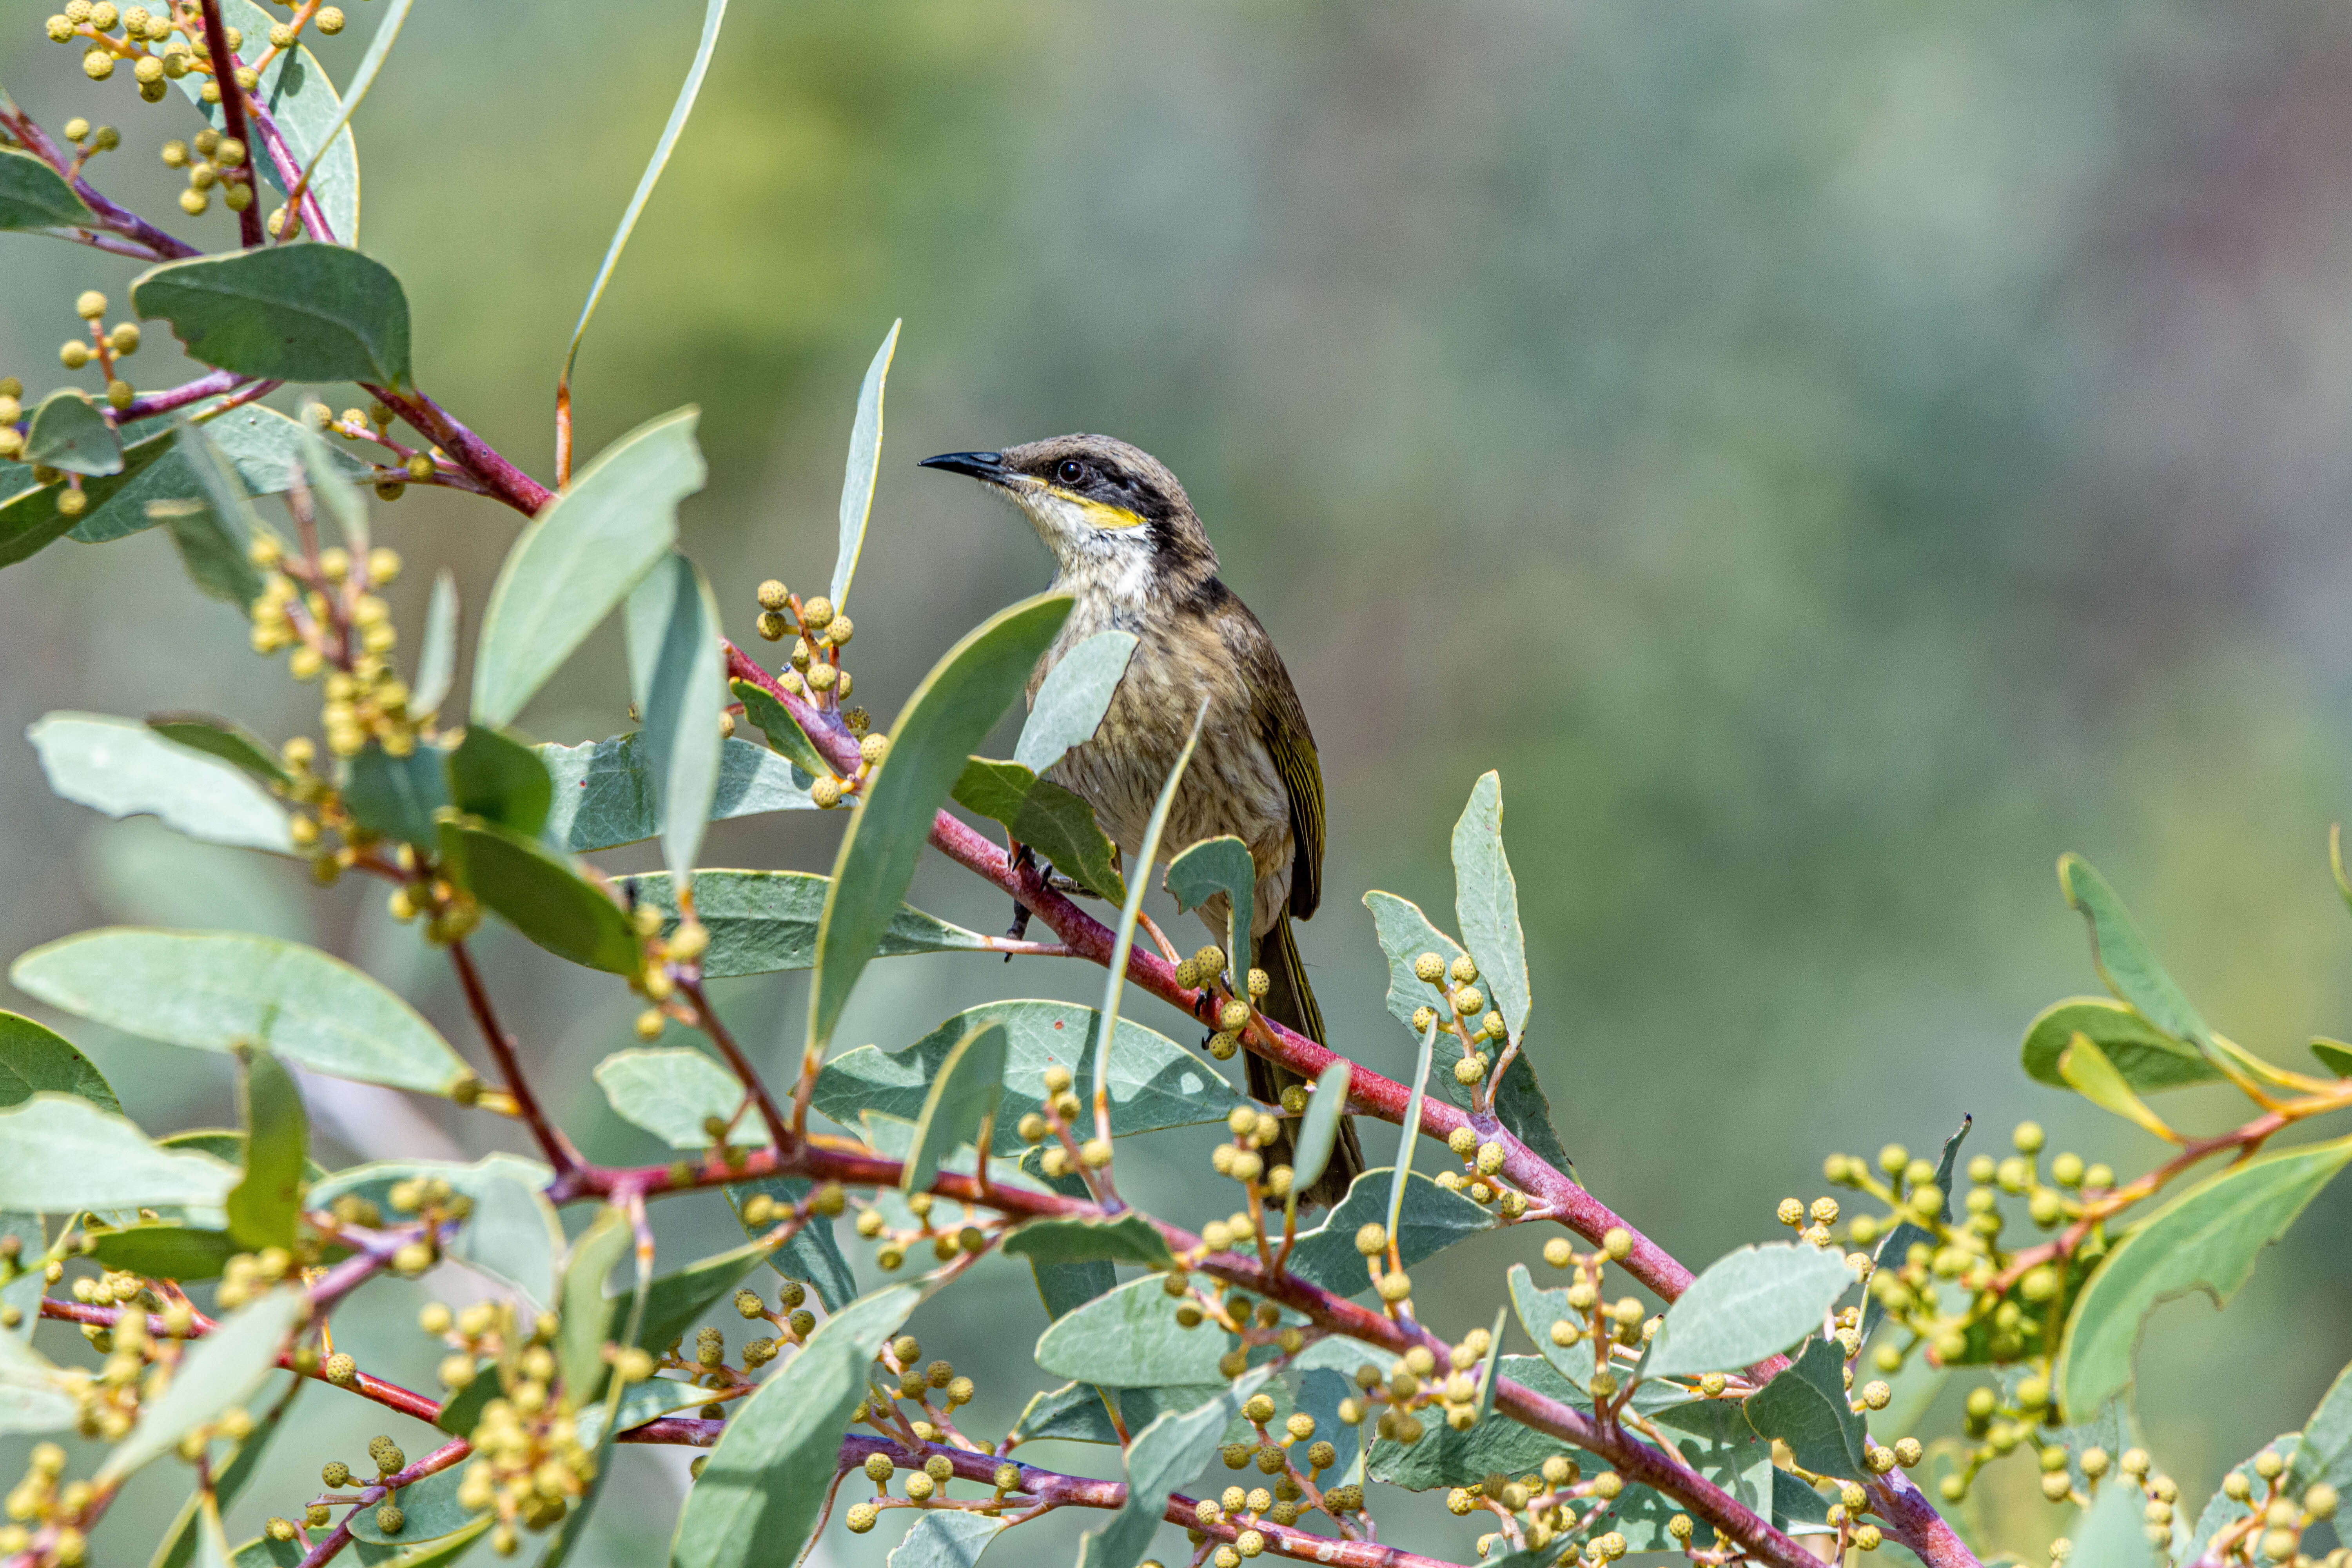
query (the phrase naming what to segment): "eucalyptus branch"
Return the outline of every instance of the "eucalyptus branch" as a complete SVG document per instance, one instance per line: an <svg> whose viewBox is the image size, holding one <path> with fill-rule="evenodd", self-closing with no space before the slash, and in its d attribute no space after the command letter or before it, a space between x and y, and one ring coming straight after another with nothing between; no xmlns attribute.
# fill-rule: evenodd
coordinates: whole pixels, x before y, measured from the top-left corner
<svg viewBox="0 0 2352 1568"><path fill-rule="evenodd" d="M303 1557L297 1568L320 1568L334 1557L352 1541L351 1521L363 1509L380 1502L393 1491L456 1465L472 1455L471 1444L461 1438L449 1442L393 1475L360 1489L358 1505L351 1509L334 1531Z"/></svg>
<svg viewBox="0 0 2352 1568"><path fill-rule="evenodd" d="M509 1037L499 1025L487 991L462 939L450 943L448 948L470 1008L502 1076L504 1088L561 1180L582 1164L581 1156L564 1134L546 1116L526 1079Z"/></svg>
<svg viewBox="0 0 2352 1568"><path fill-rule="evenodd" d="M247 175L251 178L251 160L255 141L247 121L246 94L236 77L236 57L230 46L219 0L199 0L214 82L218 89L225 135L242 143L247 150ZM246 206L237 215L242 245L248 249L260 245L264 237L257 189Z"/></svg>
<svg viewBox="0 0 2352 1568"><path fill-rule="evenodd" d="M57 235L118 253L158 261L184 258L203 254L202 250L161 230L143 218L107 198L75 170L74 163L34 120L0 98L0 122L15 139L68 182L79 197L107 230L121 236L132 248L124 251L112 244L100 245L99 233L89 230L58 230Z"/></svg>
<svg viewBox="0 0 2352 1568"><path fill-rule="evenodd" d="M781 1150L792 1142L790 1129L762 1079L719 1019L698 977L679 980L677 989L693 1003L698 1026L708 1035L721 1052L756 1105L773 1145Z"/></svg>

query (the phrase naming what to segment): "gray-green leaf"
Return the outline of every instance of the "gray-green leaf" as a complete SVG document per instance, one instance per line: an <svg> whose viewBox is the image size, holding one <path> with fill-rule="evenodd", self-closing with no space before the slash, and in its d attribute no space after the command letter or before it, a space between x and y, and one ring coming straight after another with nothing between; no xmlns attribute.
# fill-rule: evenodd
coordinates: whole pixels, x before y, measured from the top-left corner
<svg viewBox="0 0 2352 1568"><path fill-rule="evenodd" d="M746 1097L742 1083L719 1063L691 1047L629 1048L606 1057L592 1073L616 1115L681 1149L706 1149L712 1142L703 1126L709 1117L734 1120ZM740 1146L765 1146L770 1140L759 1115L750 1112L737 1121L729 1141Z"/></svg>
<svg viewBox="0 0 2352 1568"><path fill-rule="evenodd" d="M120 1113L120 1102L100 1070L68 1041L35 1020L0 1009L0 1108L19 1104L38 1092L58 1092L77 1096L109 1112Z"/></svg>
<svg viewBox="0 0 2352 1568"><path fill-rule="evenodd" d="M816 935L830 879L805 872L706 869L697 873L697 910L710 936L701 964L708 979L807 969L814 962ZM877 958L931 952L986 951L989 939L902 904L876 953ZM615 879L615 883L664 914L666 932L675 927L678 911L667 872Z"/></svg>
<svg viewBox="0 0 2352 1568"><path fill-rule="evenodd" d="M1644 1376L1671 1376L1738 1370L1780 1352L1822 1325L1829 1310L1855 1281L1841 1253L1798 1243L1744 1247L1712 1264L1670 1305L1643 1362Z"/></svg>
<svg viewBox="0 0 2352 1568"><path fill-rule="evenodd" d="M1042 777L1068 751L1093 739L1139 641L1134 633L1107 629L1076 642L1059 658L1040 685L1012 759Z"/></svg>
<svg viewBox="0 0 2352 1568"><path fill-rule="evenodd" d="M604 1280L632 1247L632 1229L627 1215L618 1207L605 1206L574 1244L560 1279L560 1326L554 1349L564 1392L580 1406L599 1396L606 1372L604 1352L610 1328Z"/></svg>
<svg viewBox="0 0 2352 1568"><path fill-rule="evenodd" d="M625 910L566 860L534 840L478 818L449 816L439 823L439 843L446 862L486 906L504 918L537 945L572 963L614 973L635 974L643 965L642 943Z"/></svg>
<svg viewBox="0 0 2352 1568"><path fill-rule="evenodd" d="M839 540L836 561L830 583L830 595L837 609L845 605L867 527L878 468L885 384L903 321L896 321L870 363L862 383L846 460L839 512Z"/></svg>
<svg viewBox="0 0 2352 1568"><path fill-rule="evenodd" d="M460 605L454 574L446 566L436 574L428 604L409 705L412 714L436 714L451 689L455 679L460 623Z"/></svg>
<svg viewBox="0 0 2352 1568"><path fill-rule="evenodd" d="M1082 1542L1078 1568L1138 1568L1160 1524L1172 1492L1197 1474L1222 1442L1225 1431L1245 1402L1266 1379L1263 1369L1239 1379L1209 1402L1187 1413L1166 1413L1136 1435L1124 1458L1129 1495L1110 1521L1100 1531L1088 1534Z"/></svg>
<svg viewBox="0 0 2352 1568"><path fill-rule="evenodd" d="M1477 963L1483 985L1507 1025L1513 1040L1522 1036L1531 1005L1524 938L1519 921L1516 885L1501 840L1502 804L1498 773L1489 772L1479 778L1453 834L1452 850L1456 879L1457 920L1464 942Z"/></svg>
<svg viewBox="0 0 2352 1568"><path fill-rule="evenodd" d="M1003 1249L1006 1255L1027 1257L1054 1264L1097 1260L1161 1268L1174 1265L1174 1256L1160 1232L1140 1215L1130 1211L1111 1219L1049 1218L1032 1221L1017 1228L1006 1238Z"/></svg>
<svg viewBox="0 0 2352 1568"><path fill-rule="evenodd" d="M302 242L167 262L142 274L131 287L133 305L142 318L164 317L192 359L244 375L307 383L352 382L404 387L411 373L408 301L395 275L373 258L339 245Z"/></svg>
<svg viewBox="0 0 2352 1568"><path fill-rule="evenodd" d="M2074 1035L2081 1032L2095 1043L2131 1089L2139 1094L2221 1079L2221 1073L2191 1047L2163 1033L2126 1005L2109 998L2071 998L2048 1007L2029 1025L2021 1046L2022 1065L2030 1077L2053 1087L2070 1088L2059 1064Z"/></svg>
<svg viewBox="0 0 2352 1568"><path fill-rule="evenodd" d="M1008 1521L1003 1518L960 1510L922 1510L902 1542L887 1556L886 1568L971 1568Z"/></svg>
<svg viewBox="0 0 2352 1568"><path fill-rule="evenodd" d="M1245 977L1252 963L1249 940L1256 873L1249 849L1239 837L1228 836L1202 841L1188 847L1169 862L1164 884L1182 910L1198 910L1222 893L1227 900L1228 941L1224 943L1233 973Z"/></svg>
<svg viewBox="0 0 2352 1568"><path fill-rule="evenodd" d="M990 1130L1002 1099L1008 1047L1006 1031L1002 1022L981 1023L949 1050L932 1081L916 1126L911 1150L902 1167L900 1188L908 1193L927 1191L936 1179L942 1159L966 1142L984 1151L991 1141Z"/></svg>
<svg viewBox="0 0 2352 1568"><path fill-rule="evenodd" d="M1041 779L1020 763L970 757L953 787L953 798L968 809L1002 824L1012 838L1044 855L1061 872L1104 899L1124 902L1127 889L1117 867L1117 854L1087 802L1060 785Z"/></svg>
<svg viewBox="0 0 2352 1568"><path fill-rule="evenodd" d="M1799 1466L1820 1474L1853 1479L1867 1476L1864 1423L1848 1404L1843 1354L1833 1343L1817 1338L1809 1342L1795 1361L1744 1403L1749 1422L1760 1436L1786 1442Z"/></svg>
<svg viewBox="0 0 2352 1568"><path fill-rule="evenodd" d="M1341 1296L1352 1296L1371 1289L1364 1259L1355 1247L1356 1232L1364 1223L1386 1223L1394 1173L1391 1167L1360 1173L1322 1226L1297 1237L1285 1267L1288 1273ZM1465 1195L1440 1186L1427 1177L1411 1173L1406 1181L1404 1197L1393 1230L1402 1265L1408 1269L1455 1242L1495 1226L1495 1216Z"/></svg>
<svg viewBox="0 0 2352 1568"><path fill-rule="evenodd" d="M573 746L544 745L536 748L554 784L553 799L543 834L552 842L575 854L641 841L662 832L662 819L656 802L656 769L637 733ZM780 810L815 809L807 791L812 780L783 759L744 740L729 737L720 748L719 776L709 817L716 821Z"/></svg>
<svg viewBox="0 0 2352 1568"><path fill-rule="evenodd" d="M56 795L115 818L151 814L176 831L204 841L287 855L295 853L285 809L244 772L226 763L191 753L131 720L60 710L45 715L26 729L50 787Z"/></svg>
<svg viewBox="0 0 2352 1568"><path fill-rule="evenodd" d="M61 226L82 226L93 222L91 214L64 177L34 153L15 148L0 149L0 230L13 231Z"/></svg>
<svg viewBox="0 0 2352 1568"><path fill-rule="evenodd" d="M643 578L625 599L624 618L632 693L642 720L637 746L652 779L666 863L674 885L690 883L697 855L714 805L720 771L722 697L719 614L709 586L691 561L675 552Z"/></svg>
<svg viewBox="0 0 2352 1568"><path fill-rule="evenodd" d="M24 461L84 476L119 475L124 468L123 445L113 425L87 395L73 389L61 389L46 397L34 411L26 434Z"/></svg>
<svg viewBox="0 0 2352 1568"><path fill-rule="evenodd" d="M190 1347L163 1394L146 1402L131 1433L113 1449L92 1480L105 1490L154 1458L170 1450L185 1433L214 1419L224 1410L247 1399L273 1368L289 1334L310 1316L309 1297L299 1289L280 1288L237 1310Z"/></svg>

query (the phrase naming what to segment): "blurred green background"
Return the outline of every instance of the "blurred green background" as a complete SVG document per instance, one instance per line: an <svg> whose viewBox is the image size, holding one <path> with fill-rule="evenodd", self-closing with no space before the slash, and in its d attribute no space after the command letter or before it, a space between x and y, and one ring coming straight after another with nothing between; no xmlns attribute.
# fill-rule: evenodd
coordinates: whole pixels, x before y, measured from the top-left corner
<svg viewBox="0 0 2352 1568"><path fill-rule="evenodd" d="M575 379L583 453L677 403L699 403L712 481L685 516L740 639L761 577L822 581L856 376L893 317L904 316L874 526L856 592L857 699L885 716L966 626L1044 583L1045 557L1015 516L916 458L1085 428L1133 439L1183 476L1238 588L1283 647L1318 737L1333 816L1324 910L1302 938L1339 1045L1395 1073L1409 1044L1385 1014L1364 889L1451 909L1446 834L1476 773L1501 769L1538 994L1531 1049L1586 1182L1691 1262L1769 1234L1777 1198L1817 1194L1823 1152L1933 1143L1969 1111L1989 1151L2029 1114L2087 1156L2143 1169L2156 1145L2017 1072L2017 1038L2041 1005L2096 985L2052 861L2079 848L2112 878L2205 1012L2243 1043L2305 1068L2304 1037L2346 1030L2347 923L2325 865L2347 763L2347 459L2352 22L2316 4L1930 7L1743 4L1278 5L739 0L694 121L605 301ZM697 6L421 5L359 121L366 247L407 284L423 385L527 468L549 473L552 383L574 313L694 47ZM152 535L102 549L64 544L0 576L0 952L114 920L299 933L402 985L479 1059L447 978L365 888L312 891L299 873L54 801L20 730L47 710L213 709L283 737L316 714ZM2352 1189L2325 1194L2222 1320L2194 1301L2159 1312L2143 1347L2140 1419L2189 1496L2304 1412L2352 1350ZM654 1158L587 1079L632 1016L620 989L493 936L495 983L550 1095L594 1154ZM194 116L87 82L21 6L0 39L0 73L27 109L121 124L100 183L212 247L233 243L229 216L181 219L154 147ZM1093 971L906 960L873 971L842 1037L900 1042L992 995L1097 994ZM1024 1352L1043 1317L1020 1269L992 1268L917 1320L928 1345L982 1374L981 1430L1042 1384ZM131 265L37 238L7 240L0 368L47 390L79 288L126 297ZM413 563L394 601L413 636L432 563L456 568L472 622L518 520L487 501L413 491L377 523ZM502 1125L310 1079L326 1159L516 1146ZM71 1025L151 1131L223 1122L232 1111L222 1062ZM655 1561L683 1480L683 1456L628 1453L591 1543L599 1563ZM618 637L608 628L525 716L539 737L578 741L627 728ZM292 1511L322 1453L355 1458L378 1417L314 1394L310 1428L237 1514ZM824 868L838 823L765 818L713 831L711 863ZM1423 1300L1451 1332L1486 1320L1516 1237L1452 1253ZM1986 1489L1988 1542L2032 1556L2062 1524L2015 1463ZM790 977L725 994L740 1031L783 1064L803 995ZM1163 1134L1136 1154L1180 1217L1206 1218L1201 1136ZM135 1562L185 1474L159 1466L106 1522L103 1560ZM406 1326L423 1291L389 1286L356 1316L427 1377L434 1352ZM1467 1558L1472 1534L1428 1504L1390 1510L1384 1539ZM918 901L989 930L1007 910L934 861ZM675 1262L731 1236L717 1204L678 1204ZM877 1563L889 1541L835 1531L819 1561ZM376 15L358 4L328 63L347 74ZM178 378L160 331L132 369L143 386ZM2235 1110L2219 1099L2168 1107L2202 1131ZM1042 1525L997 1555L1067 1556ZM1189 1038L1185 1020L1139 1001L1142 1021Z"/></svg>

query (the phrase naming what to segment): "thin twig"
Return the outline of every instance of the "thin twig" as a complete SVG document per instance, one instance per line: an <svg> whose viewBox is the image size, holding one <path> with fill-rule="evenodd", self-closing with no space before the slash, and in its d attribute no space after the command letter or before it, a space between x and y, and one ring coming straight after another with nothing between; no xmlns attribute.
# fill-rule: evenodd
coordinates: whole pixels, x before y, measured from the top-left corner
<svg viewBox="0 0 2352 1568"><path fill-rule="evenodd" d="M515 1101L517 1110L554 1169L559 1182L583 1166L582 1158L562 1132L549 1121L530 1087L514 1050L512 1042L499 1026L488 996L462 939L450 944L449 951L471 1009L504 1080L503 1087Z"/></svg>
<svg viewBox="0 0 2352 1568"><path fill-rule="evenodd" d="M789 1128L762 1079L719 1019L698 979L679 981L677 989L693 1003L698 1025L717 1046L757 1106L772 1144L781 1150L791 1142Z"/></svg>
<svg viewBox="0 0 2352 1568"><path fill-rule="evenodd" d="M248 182L258 186L252 164L257 144L247 120L245 92L236 79L236 58L229 45L219 0L200 0L213 79L218 88L225 135L240 142L247 149L247 172ZM248 249L261 245L264 237L257 188L245 207L237 215L242 245Z"/></svg>

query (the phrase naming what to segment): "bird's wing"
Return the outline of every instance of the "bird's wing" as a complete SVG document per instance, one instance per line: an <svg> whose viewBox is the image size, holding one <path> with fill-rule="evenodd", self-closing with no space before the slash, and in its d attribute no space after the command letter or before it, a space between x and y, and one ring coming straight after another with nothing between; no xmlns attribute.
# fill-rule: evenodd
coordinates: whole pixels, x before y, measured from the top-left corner
<svg viewBox="0 0 2352 1568"><path fill-rule="evenodd" d="M1301 921L1312 917L1319 904L1321 863L1325 842L1325 798L1317 750L1300 702L1286 673L1281 679L1255 682L1256 721L1265 745L1285 786L1294 837L1294 861L1288 904L1290 912Z"/></svg>

